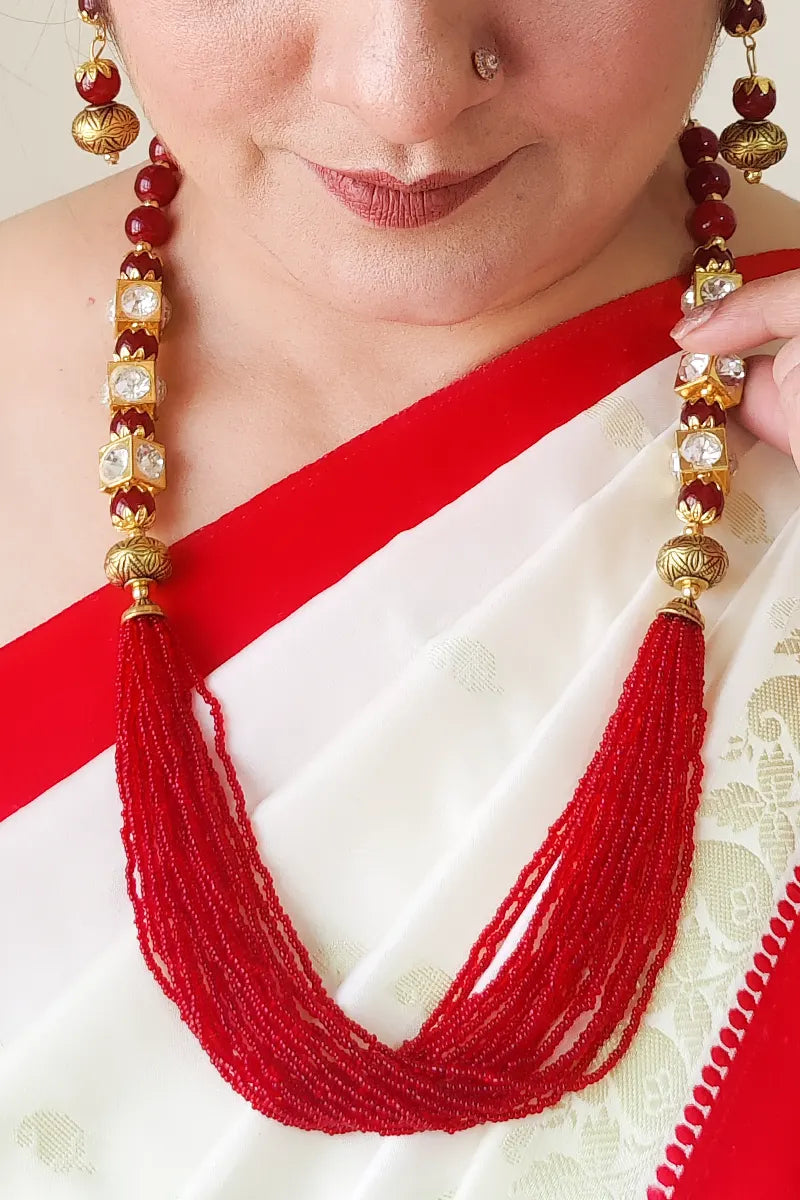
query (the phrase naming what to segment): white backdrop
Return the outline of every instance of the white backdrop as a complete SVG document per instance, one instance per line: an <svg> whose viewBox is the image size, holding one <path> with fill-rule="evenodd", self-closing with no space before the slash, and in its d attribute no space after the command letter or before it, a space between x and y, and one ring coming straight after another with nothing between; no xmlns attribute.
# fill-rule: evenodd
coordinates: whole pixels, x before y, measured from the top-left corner
<svg viewBox="0 0 800 1200"><path fill-rule="evenodd" d="M72 70L88 55L89 29L77 18L77 0L0 0L0 160L3 164L0 182L0 219L102 177L114 168L77 149L72 142L69 125L81 105L72 81ZM768 25L758 38L759 71L776 79L779 99L776 119L788 130L791 148L785 162L769 171L768 183L800 199L800 72L796 69L800 45L800 6L796 0L767 0ZM738 40L724 37L696 115L719 130L734 117L729 93L735 77L746 73L743 48ZM147 156L144 137L129 154L130 163ZM132 103L127 87L121 98Z"/></svg>

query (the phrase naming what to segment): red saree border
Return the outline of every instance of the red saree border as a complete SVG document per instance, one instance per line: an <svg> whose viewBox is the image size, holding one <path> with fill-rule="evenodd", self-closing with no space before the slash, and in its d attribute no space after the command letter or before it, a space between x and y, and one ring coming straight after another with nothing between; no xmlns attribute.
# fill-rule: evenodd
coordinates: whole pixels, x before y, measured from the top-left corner
<svg viewBox="0 0 800 1200"><path fill-rule="evenodd" d="M701 1073L702 1083L693 1089L693 1103L687 1105L655 1177L658 1182L647 1189L647 1200L791 1200L800 1195L800 1140L797 1129L797 1097L800 1084L800 1037L797 1032L797 1011L800 983L800 869L798 865L777 907L727 1020Z"/></svg>
<svg viewBox="0 0 800 1200"><path fill-rule="evenodd" d="M401 532L420 523L550 432L677 349L669 334L686 279L679 275L602 305L527 340L340 445L172 546L175 576L168 588L168 606L205 675L343 576ZM124 598L107 584L0 649L0 693L6 697L0 821L94 758L113 743L113 686L117 626ZM800 249L769 251L739 259L745 278L758 278L800 266Z"/></svg>

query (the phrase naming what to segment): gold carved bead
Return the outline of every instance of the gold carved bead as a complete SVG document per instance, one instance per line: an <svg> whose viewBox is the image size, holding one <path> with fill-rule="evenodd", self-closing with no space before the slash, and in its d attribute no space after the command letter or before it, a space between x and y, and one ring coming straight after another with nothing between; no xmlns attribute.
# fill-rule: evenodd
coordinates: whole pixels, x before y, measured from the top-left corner
<svg viewBox="0 0 800 1200"><path fill-rule="evenodd" d="M124 104L113 102L105 105L88 107L79 112L73 122L72 131L75 142L81 149L97 155L107 155L111 158L118 158L120 152L129 147L138 137L140 126L139 120L134 111Z"/></svg>
<svg viewBox="0 0 800 1200"><path fill-rule="evenodd" d="M682 592L698 593L714 586L723 579L728 567L728 556L723 546L714 539L703 534L696 535L684 533L669 540L659 549L656 566L660 577L671 586Z"/></svg>
<svg viewBox="0 0 800 1200"><path fill-rule="evenodd" d="M729 164L752 175L759 173L781 161L788 149L787 135L782 128L770 120L758 121L739 120L725 128L720 137L720 154ZM750 178L748 182L757 182L756 178Z"/></svg>
<svg viewBox="0 0 800 1200"><path fill-rule="evenodd" d="M169 578L172 572L172 567L168 547L158 539L142 534L137 534L112 546L106 555L105 564L105 573L110 582L119 586L126 586L134 581L143 580L162 582Z"/></svg>

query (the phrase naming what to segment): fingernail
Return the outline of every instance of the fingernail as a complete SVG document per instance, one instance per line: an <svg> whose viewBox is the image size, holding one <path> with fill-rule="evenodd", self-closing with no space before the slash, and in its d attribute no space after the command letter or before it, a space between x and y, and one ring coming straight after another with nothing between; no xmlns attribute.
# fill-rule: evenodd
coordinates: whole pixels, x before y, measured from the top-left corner
<svg viewBox="0 0 800 1200"><path fill-rule="evenodd" d="M716 300L707 302L694 309L674 326L670 334L675 339L680 339L706 322L715 315L719 308L721 301Z"/></svg>

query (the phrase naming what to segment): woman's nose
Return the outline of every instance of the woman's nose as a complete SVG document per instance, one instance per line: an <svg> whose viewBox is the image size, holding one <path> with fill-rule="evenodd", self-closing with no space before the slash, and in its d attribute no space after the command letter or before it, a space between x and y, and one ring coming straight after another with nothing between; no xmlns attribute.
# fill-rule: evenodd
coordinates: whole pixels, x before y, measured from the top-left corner
<svg viewBox="0 0 800 1200"><path fill-rule="evenodd" d="M350 109L373 133L388 143L408 145L432 140L451 127L463 111L491 99L501 85L502 69L493 81L482 80L473 66L472 53L480 46L494 49L493 37L467 0L333 0L326 14L320 19L310 75L312 90L320 100Z"/></svg>

